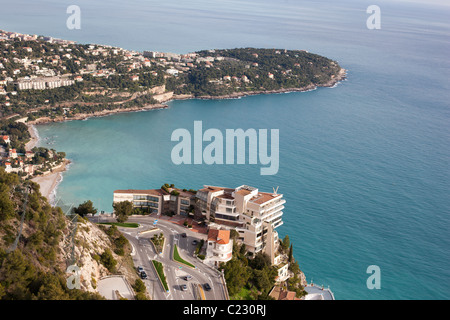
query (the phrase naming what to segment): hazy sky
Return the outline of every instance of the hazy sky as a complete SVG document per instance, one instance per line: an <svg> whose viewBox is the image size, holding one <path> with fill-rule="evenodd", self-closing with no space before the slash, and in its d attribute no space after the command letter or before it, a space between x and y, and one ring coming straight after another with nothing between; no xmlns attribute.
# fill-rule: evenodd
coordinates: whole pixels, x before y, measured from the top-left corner
<svg viewBox="0 0 450 320"><path fill-rule="evenodd" d="M450 1L448 0L397 0L395 1L402 2L418 3L429 4L434 4L441 5L450 6Z"/></svg>

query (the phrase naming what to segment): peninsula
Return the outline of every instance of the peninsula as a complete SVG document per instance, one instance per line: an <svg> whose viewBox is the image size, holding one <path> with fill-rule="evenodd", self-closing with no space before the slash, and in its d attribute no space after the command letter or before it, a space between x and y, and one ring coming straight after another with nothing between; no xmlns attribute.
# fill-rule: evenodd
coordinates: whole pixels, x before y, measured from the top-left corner
<svg viewBox="0 0 450 320"><path fill-rule="evenodd" d="M170 100L194 98L207 99L224 99L256 94L311 90L318 87L330 87L345 78L345 72L336 61L302 50L241 48L237 49L206 50L185 54L166 53L150 51L138 52L104 45L78 44L71 41L0 31L0 118L4 120L20 117L26 117L29 124L72 119L79 119L118 112L167 107L163 103Z"/></svg>

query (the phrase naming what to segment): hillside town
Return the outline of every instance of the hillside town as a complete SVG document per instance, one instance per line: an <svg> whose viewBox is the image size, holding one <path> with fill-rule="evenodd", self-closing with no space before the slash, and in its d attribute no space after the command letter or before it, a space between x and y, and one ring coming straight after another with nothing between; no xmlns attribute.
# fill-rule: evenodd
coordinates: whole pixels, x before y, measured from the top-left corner
<svg viewBox="0 0 450 320"><path fill-rule="evenodd" d="M336 62L303 50L257 49L251 48L239 49L207 50L184 54L147 51L140 52L106 45L90 44L77 44L71 41L42 36L23 34L0 30L0 95L1 117L27 116L33 119L44 116L55 117L62 115L69 117L81 112L92 112L109 108L126 108L164 102L173 99L182 99L195 97L224 98L234 95L258 94L273 91L308 90L317 86L331 86L344 77L346 73Z"/></svg>

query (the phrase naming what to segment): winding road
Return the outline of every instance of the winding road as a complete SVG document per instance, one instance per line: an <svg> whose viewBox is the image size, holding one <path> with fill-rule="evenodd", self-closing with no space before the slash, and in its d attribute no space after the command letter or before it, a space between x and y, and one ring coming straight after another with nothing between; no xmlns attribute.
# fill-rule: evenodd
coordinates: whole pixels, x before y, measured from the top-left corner
<svg viewBox="0 0 450 320"><path fill-rule="evenodd" d="M135 222L141 225L137 228L129 228L117 227L129 241L132 246L132 256L135 267L142 266L148 275L147 279L143 280L147 287L148 292L152 300L198 300L203 296L208 300L226 300L225 288L218 271L204 264L199 260L193 256L196 246L192 244L193 240L199 241L202 239L206 240L207 235L193 232L182 226L174 224L166 220L155 217L139 217L133 216L128 219L128 222ZM162 263L169 288L169 292L166 291L159 282L156 272L152 265L152 259ZM164 249L162 253L157 253L149 240L154 235L162 232L166 240ZM172 259L172 253L176 243L180 256L185 260L197 267L195 269L179 263ZM159 230L142 233L140 232L152 229L155 219L158 220L156 226ZM206 283L210 284L211 290L205 291L202 286ZM187 281L183 278L189 274L193 279ZM183 291L180 286L184 284L187 285L187 290ZM186 233L186 238L181 236L182 233ZM114 219L108 219L112 222Z"/></svg>

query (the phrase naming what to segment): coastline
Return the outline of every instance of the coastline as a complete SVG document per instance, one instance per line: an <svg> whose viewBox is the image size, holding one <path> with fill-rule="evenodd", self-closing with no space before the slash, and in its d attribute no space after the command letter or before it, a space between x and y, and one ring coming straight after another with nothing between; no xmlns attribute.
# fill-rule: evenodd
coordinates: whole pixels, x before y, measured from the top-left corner
<svg viewBox="0 0 450 320"><path fill-rule="evenodd" d="M35 177L30 180L40 185L40 191L42 196L46 197L51 205L54 205L54 201L56 196L56 189L59 184L63 178L62 173L66 171L68 165L72 162L65 158L64 161L60 166L56 168L51 172L46 173L42 175Z"/></svg>
<svg viewBox="0 0 450 320"><path fill-rule="evenodd" d="M316 90L316 89L321 87L334 88L340 82L347 78L347 69L341 68L338 75L334 77L329 81L322 85L316 85L312 84L304 87L298 88L287 88L271 90L246 91L217 96L195 96L191 94L185 94L175 95L170 99L162 102L166 102L180 100L196 99L203 100L217 100L234 99L238 99L244 97L255 95L268 94L278 94L294 92L304 92Z"/></svg>
<svg viewBox="0 0 450 320"><path fill-rule="evenodd" d="M38 143L40 139L38 132L34 125L30 124L27 124L29 133L30 133L31 139L25 145L25 150L27 151L31 151Z"/></svg>
<svg viewBox="0 0 450 320"><path fill-rule="evenodd" d="M118 108L110 110L106 110L98 111L91 113L81 113L76 115L72 117L58 117L54 118L44 117L33 120L26 123L29 127L33 127L35 125L39 124L43 124L55 122L62 122L76 120L85 120L90 118L101 117L120 113L131 112L136 112L143 111L165 109L169 106L162 104L156 104L154 105L148 105L140 107L124 108Z"/></svg>
<svg viewBox="0 0 450 320"><path fill-rule="evenodd" d="M67 166L72 162L68 159L64 159L62 164L55 168L51 172L47 172L42 175L33 178L30 180L40 185L40 191L43 196L47 198L50 204L53 206L56 195L56 189L59 184L63 178L62 173L67 170ZM35 126L31 124L27 124L28 128L31 138L29 142L25 146L26 151L32 150L38 143L40 139L38 132Z"/></svg>
<svg viewBox="0 0 450 320"><path fill-rule="evenodd" d="M312 84L301 88L287 88L272 90L246 91L242 92L237 92L225 95L215 96L196 96L189 94L172 95L169 99L160 101L161 104L150 104L142 107L120 108L109 110L104 110L91 113L84 113L78 114L72 117L58 117L54 118L44 117L31 121L27 122L28 127L39 124L62 122L76 120L85 120L90 118L101 117L121 113L165 109L169 107L168 105L162 103L166 103L171 101L195 99L204 100L214 100L237 99L248 96L264 94L277 94L295 92L305 92L314 90L320 87L324 87L333 88L347 77L347 69L341 68L337 76L333 76L328 82L322 85L316 85Z"/></svg>
<svg viewBox="0 0 450 320"><path fill-rule="evenodd" d="M277 94L295 92L305 92L314 90L321 87L333 88L340 82L346 79L347 75L347 69L341 68L338 75L333 77L326 83L322 85L316 85L312 84L304 87L298 88L287 88L271 90L248 91L232 93L227 95L217 96L201 96L195 97L193 96L189 97L195 99L212 100L237 99L243 97L255 95L266 94ZM185 97L180 97L180 99L176 98L171 100L181 100L186 99L186 95L182 95Z"/></svg>

